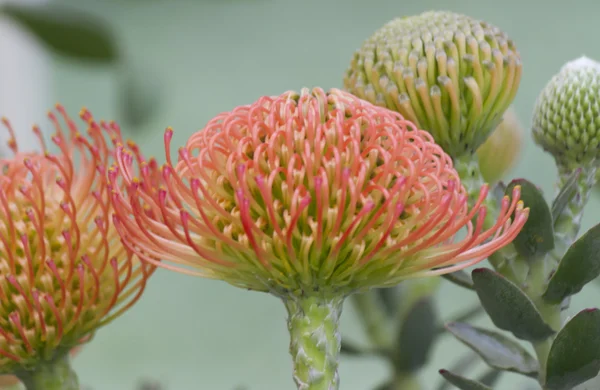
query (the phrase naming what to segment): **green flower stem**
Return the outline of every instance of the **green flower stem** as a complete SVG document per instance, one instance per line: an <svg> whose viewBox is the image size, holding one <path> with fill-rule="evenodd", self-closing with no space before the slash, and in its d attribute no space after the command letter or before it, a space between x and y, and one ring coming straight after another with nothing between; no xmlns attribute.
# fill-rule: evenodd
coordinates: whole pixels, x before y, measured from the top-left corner
<svg viewBox="0 0 600 390"><path fill-rule="evenodd" d="M548 281L548 276L551 272L552 267L546 256L531 259L530 264L530 272L528 278L526 293L532 300L544 320L552 329L556 331L560 330L562 323L561 309L560 304L549 304L543 300L542 296L547 287ZM540 384L544 384L546 373L546 365L550 348L554 339L554 335L546 339L532 343L539 363L539 380Z"/></svg>
<svg viewBox="0 0 600 390"><path fill-rule="evenodd" d="M288 327L290 334L290 351L294 364L294 379L299 390L337 390L339 386L338 368L341 343L341 336L339 328L339 320L341 315L344 296L335 296L309 295L311 296L291 296L284 300L288 313Z"/></svg>
<svg viewBox="0 0 600 390"><path fill-rule="evenodd" d="M546 289L551 272L562 258L579 233L584 207L589 199L590 193L595 181L596 167L592 166L583 167L577 186L577 191L557 220L554 227L555 241L555 248L543 258L532 260L527 293L533 301L546 323L557 332L562 325L561 304L549 304L543 300L542 296ZM547 359L554 337L549 338L533 344L540 366L539 381L543 385L545 380ZM559 164L559 181L558 186L559 190L564 186L573 170Z"/></svg>
<svg viewBox="0 0 600 390"><path fill-rule="evenodd" d="M552 345L553 339L552 337L540 342L533 343L534 351L535 351L539 366L538 378L538 382L543 385L545 381L546 373L546 367L549 354Z"/></svg>
<svg viewBox="0 0 600 390"><path fill-rule="evenodd" d="M78 379L76 373L71 369L69 358L69 354L66 353L50 362L45 362L39 365L33 371L24 371L16 373L16 375L24 385L27 390L80 390Z"/></svg>
<svg viewBox="0 0 600 390"><path fill-rule="evenodd" d="M552 258L558 263L564 255L566 251L576 238L581 226L581 222L584 208L587 203L596 180L597 167L591 164L585 166L581 166L582 171L578 181L576 193L555 223L555 248L551 253ZM575 168L571 166L558 165L559 173L558 192L563 187Z"/></svg>
<svg viewBox="0 0 600 390"><path fill-rule="evenodd" d="M354 307L357 312L369 339L370 343L378 349L387 350L392 347L393 337L390 322L380 299L376 291L372 289L363 293L353 294L350 299Z"/></svg>
<svg viewBox="0 0 600 390"><path fill-rule="evenodd" d="M547 303L542 297L546 289L551 273L579 233L584 208L589 198L594 181L597 168L593 166L583 167L578 183L577 192L555 223L555 247L549 254L532 259L525 259L518 255L512 245L507 246L490 256L489 261L495 269L509 279L521 286L536 306L545 322L556 331L560 330L562 324L561 305ZM455 166L463 183L468 190L470 205L475 202L479 193L479 189L484 182L476 159L472 156L466 156L455 161ZM547 359L555 336L551 336L547 339L534 342L533 346L540 366L539 375L539 382L543 387L545 383ZM488 216L485 222L486 227L490 227L498 212L496 201L492 197L488 197L485 204L488 209ZM559 165L559 189L563 187L575 167ZM527 280L521 280L525 274Z"/></svg>

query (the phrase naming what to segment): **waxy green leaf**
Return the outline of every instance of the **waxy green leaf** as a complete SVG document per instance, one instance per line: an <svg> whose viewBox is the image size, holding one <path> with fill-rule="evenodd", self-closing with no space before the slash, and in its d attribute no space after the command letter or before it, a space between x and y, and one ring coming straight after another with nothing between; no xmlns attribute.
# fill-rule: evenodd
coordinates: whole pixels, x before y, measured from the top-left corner
<svg viewBox="0 0 600 390"><path fill-rule="evenodd" d="M527 221L513 242L514 247L519 254L525 257L531 257L540 255L546 253L554 248L554 242L553 219L550 209L542 194L536 186L530 182L524 179L518 179L512 181L507 187L506 194L510 196L515 186L521 186L521 194L520 198L524 203L524 205L530 209Z"/></svg>
<svg viewBox="0 0 600 390"><path fill-rule="evenodd" d="M473 290L473 283L470 276L465 272L460 270L454 272L442 275L442 277L451 282L462 287Z"/></svg>
<svg viewBox="0 0 600 390"><path fill-rule="evenodd" d="M460 374L467 371L475 365L480 360L478 355L469 350L468 354L462 357L458 358L458 360L454 362L450 369L448 370L455 374ZM447 390L451 388L451 383L443 379L437 388L437 390Z"/></svg>
<svg viewBox="0 0 600 390"><path fill-rule="evenodd" d="M432 346L438 333L437 330L438 324L437 313L432 296L426 296L415 302L405 317L403 322L400 326L400 332L397 339L398 345L396 349L398 354L395 358L395 365L398 371L405 372L410 372L418 370L426 364Z"/></svg>
<svg viewBox="0 0 600 390"><path fill-rule="evenodd" d="M545 388L551 390L570 390L575 386L596 377L600 371L600 309L587 309L580 312L567 322L557 335L550 349L546 369Z"/></svg>
<svg viewBox="0 0 600 390"><path fill-rule="evenodd" d="M484 308L493 322L498 328L512 332L518 338L530 341L537 341L545 339L555 333L544 321L541 315L532 302L516 285L495 271L484 268L479 268L472 271L472 277L475 290Z"/></svg>
<svg viewBox="0 0 600 390"><path fill-rule="evenodd" d="M555 224L562 213L577 191L577 182L581 174L582 170L581 168L578 168L570 175L565 183L552 203L552 207L551 211L553 219L553 224Z"/></svg>
<svg viewBox="0 0 600 390"><path fill-rule="evenodd" d="M563 257L559 264L557 269L551 278L543 297L548 302L557 304L563 301L567 297L575 294L582 290L585 285L596 278L600 275L600 223L590 229L585 234L572 244Z"/></svg>
<svg viewBox="0 0 600 390"><path fill-rule="evenodd" d="M380 301L382 307L390 318L394 317L397 313L399 308L400 302L401 290L399 286L393 286L395 287L383 288L378 288L374 290Z"/></svg>
<svg viewBox="0 0 600 390"><path fill-rule="evenodd" d="M100 63L111 63L118 59L117 43L108 27L101 21L91 15L63 5L50 3L39 5L27 5L7 4L0 7L0 13L9 17L19 23L33 34L51 50L61 56Z"/></svg>
<svg viewBox="0 0 600 390"><path fill-rule="evenodd" d="M483 383L463 377L443 369L438 371L447 381L451 383L458 388L462 390L492 390L492 388L483 384Z"/></svg>
<svg viewBox="0 0 600 390"><path fill-rule="evenodd" d="M161 104L161 79L151 69L146 66L130 65L121 71L119 85L118 106L120 111L119 116L126 125L131 128L139 128L153 118L158 113L158 108Z"/></svg>
<svg viewBox="0 0 600 390"><path fill-rule="evenodd" d="M342 339L341 346L340 350L341 354L351 356L361 356L366 354L366 351L362 348L349 341Z"/></svg>
<svg viewBox="0 0 600 390"><path fill-rule="evenodd" d="M471 326L464 323L450 323L446 325L446 329L462 342L474 351L491 367L500 370L515 372L532 377L536 377L539 369L537 360L518 343L498 333L491 331Z"/></svg>
<svg viewBox="0 0 600 390"><path fill-rule="evenodd" d="M498 370L490 368L476 379L483 384L492 387L500 378L503 372L503 371Z"/></svg>

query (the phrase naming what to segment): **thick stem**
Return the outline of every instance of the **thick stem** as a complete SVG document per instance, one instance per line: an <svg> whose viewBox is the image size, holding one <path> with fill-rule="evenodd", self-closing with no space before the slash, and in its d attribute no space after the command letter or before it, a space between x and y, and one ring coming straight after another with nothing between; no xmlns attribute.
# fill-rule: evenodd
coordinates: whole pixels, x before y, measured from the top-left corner
<svg viewBox="0 0 600 390"><path fill-rule="evenodd" d="M68 352L65 354L56 358L52 361L39 364L33 371L23 371L15 374L21 381L27 390L80 390L78 379L76 373L71 369Z"/></svg>
<svg viewBox="0 0 600 390"><path fill-rule="evenodd" d="M294 379L299 390L337 390L339 386L338 368L341 343L341 336L339 328L339 323L344 297L340 296L332 296L328 297L317 295L298 297L291 296L284 300L289 315L288 320L288 327L290 334L290 351L294 364Z"/></svg>
<svg viewBox="0 0 600 390"><path fill-rule="evenodd" d="M544 340L538 342L532 343L539 365L538 379L540 384L544 385L546 376L546 367L550 349L554 340L554 335ZM553 329L557 331L561 328L562 324L561 310L559 305L549 305L543 302L536 302L537 310L539 310L545 322Z"/></svg>
<svg viewBox="0 0 600 390"><path fill-rule="evenodd" d="M552 304L547 303L542 297L547 287L548 281L548 277L551 271L551 266L548 262L547 257L543 256L542 257L531 259L530 264L530 273L529 273L526 293L532 300L544 320L553 330L558 331L562 325L561 309L560 305ZM549 352L555 336L552 336L547 339L532 343L539 363L539 373L538 378L540 384L544 384L546 375L546 366Z"/></svg>
<svg viewBox="0 0 600 390"><path fill-rule="evenodd" d="M542 386L545 382L546 372L546 368L548 357L552 343L553 343L553 338L549 338L544 341L533 343L534 351L535 351L539 366L538 381Z"/></svg>
<svg viewBox="0 0 600 390"><path fill-rule="evenodd" d="M557 220L554 227L555 233L555 248L550 254L555 261L559 262L566 251L576 238L581 226L584 208L588 201L590 196L592 187L595 183L597 168L593 165L581 167L582 171L577 184L577 189L575 194L562 213ZM563 187L571 174L574 170L567 167L558 165L559 174L558 191Z"/></svg>
<svg viewBox="0 0 600 390"><path fill-rule="evenodd" d="M369 340L376 348L384 350L389 349L393 341L393 336L391 332L390 322L381 301L378 296L376 290L373 289L363 293L353 294L350 299L358 313L359 317L368 336Z"/></svg>
<svg viewBox="0 0 600 390"><path fill-rule="evenodd" d="M542 297L553 269L562 258L579 233L584 208L589 198L592 186L594 185L596 170L594 166L583 167L577 186L577 191L557 220L554 227L555 239L555 248L543 258L532 260L527 293L533 301L546 323L556 331L560 330L562 324L561 305L548 304ZM554 337L533 344L540 366L539 377L540 384L544 385L546 373L546 367L548 356ZM573 170L559 164L559 175L558 192L564 186Z"/></svg>

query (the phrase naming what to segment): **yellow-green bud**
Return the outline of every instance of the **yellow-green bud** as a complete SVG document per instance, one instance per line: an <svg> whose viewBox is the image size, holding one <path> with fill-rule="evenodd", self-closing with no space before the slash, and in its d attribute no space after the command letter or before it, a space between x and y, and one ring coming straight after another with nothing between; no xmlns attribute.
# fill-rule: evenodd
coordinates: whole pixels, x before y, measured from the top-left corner
<svg viewBox="0 0 600 390"><path fill-rule="evenodd" d="M533 115L533 137L536 143L555 157L557 164L561 167L570 168L600 161L600 63L585 57L566 63L544 88L537 100Z"/></svg>
<svg viewBox="0 0 600 390"><path fill-rule="evenodd" d="M501 121L502 115L516 95L521 76L521 60L514 44L503 31L489 24L457 13L432 11L415 16L392 20L371 36L355 54L345 75L344 85L347 90L360 98L399 112L406 118L432 134L439 145L453 157L474 153Z"/></svg>
<svg viewBox="0 0 600 390"><path fill-rule="evenodd" d="M484 179L491 184L503 178L505 174L513 168L519 157L522 150L522 145L524 129L516 114L515 110L511 107L505 113L502 121L485 142L477 151L477 155L481 172Z"/></svg>

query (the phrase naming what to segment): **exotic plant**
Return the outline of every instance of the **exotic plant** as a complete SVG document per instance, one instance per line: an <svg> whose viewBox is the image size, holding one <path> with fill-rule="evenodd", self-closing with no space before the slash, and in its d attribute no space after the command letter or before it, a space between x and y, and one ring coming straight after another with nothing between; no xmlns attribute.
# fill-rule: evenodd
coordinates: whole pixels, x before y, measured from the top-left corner
<svg viewBox="0 0 600 390"><path fill-rule="evenodd" d="M283 300L289 314L290 349L294 362L294 379L299 389L337 389L340 383L337 371L340 340L338 325L345 297L375 287L393 286L406 279L444 274L472 265L511 242L525 223L528 211L519 200L519 187L499 202L500 214L493 225L484 230L486 186L481 187L477 202L469 209L467 195L449 156L434 142L433 138L397 113L378 107L339 90L324 91L317 88L268 97L217 116L179 148L177 162L170 158L171 129L165 132L166 164L161 167L152 159L146 160L135 145L119 147L117 164L109 173L114 189L113 195L115 225L127 248L147 263L204 277L223 280L237 287L270 293ZM455 235L465 227L466 235L459 239Z"/></svg>
<svg viewBox="0 0 600 390"><path fill-rule="evenodd" d="M38 127L34 127L34 133L39 137L42 152L21 152L16 144L13 130L7 119L1 119L11 134L9 144L14 156L0 159L0 267L2 271L0 288L0 374L15 374L28 389L79 389L78 378L70 367L69 352L88 340L99 327L106 325L134 304L142 294L148 277L153 273L154 266L141 262L121 244L111 220L110 188L106 174L113 150L105 138L109 135L117 141L121 136L116 126L96 123L85 109L80 115L88 126L88 137L82 135L61 106L56 108L68 128L64 132L55 113L48 114L57 129L52 139L57 149L56 153L47 149Z"/></svg>
<svg viewBox="0 0 600 390"><path fill-rule="evenodd" d="M441 334L451 334L485 362L490 370L476 380L467 378L472 356L439 373L444 377L439 388L490 390L504 371L521 374L542 390L592 389L600 378L600 311L593 308L570 314L570 298L600 274L600 224L578 237L583 213L599 171L600 64L585 57L566 63L541 91L533 113L532 132L535 143L554 157L558 171L557 190L550 204L539 187L524 179L501 182L517 160L522 144L522 126L510 108L520 85L522 65L515 43L499 27L453 12L430 12L391 21L368 38L354 55L344 77L344 91L315 88L263 98L214 117L171 156L172 130L164 132L166 162L161 167L154 158L146 158L134 141L123 144L117 124L96 123L87 111L82 112L90 136L82 136L61 107L57 107L69 130L65 135L53 113L49 116L56 126L55 154L42 143L43 153L23 153L10 141L15 156L0 160L0 311L0 374L15 375L29 389L79 389L68 355L137 300L156 267L226 282L244 289L268 293L282 300L287 309L294 382L302 390L333 390L339 388L339 353L383 356L394 372L377 390L421 390L418 371L427 363L432 345ZM444 279L475 293L480 304L441 326L434 295ZM339 326L343 303L350 296L368 335L369 346L360 346L340 335ZM484 312L500 331L469 325L471 317Z"/></svg>
<svg viewBox="0 0 600 390"><path fill-rule="evenodd" d="M503 116L516 94L520 82L521 68L520 57L515 45L504 32L496 27L468 16L449 12L426 12L420 15L394 19L375 32L356 52L344 77L344 85L346 90L377 105L396 111L430 134L451 158L470 195L471 205L477 200L478 190L484 182L483 178L495 185L514 164L519 154L521 129L514 111L510 110ZM394 372L393 378L382 385L383 389L406 389L421 388L416 374L427 362L430 348L439 334L434 299L440 281L432 280L425 284L417 283L413 288L406 285L401 289L386 289L353 296L353 301L368 334L371 347L365 352L346 342L346 352L363 355L369 351L376 351L390 362ZM465 312L466 318L480 312L475 308ZM485 224L489 227L494 221L489 216ZM488 203L488 210L495 211L495 204Z"/></svg>
<svg viewBox="0 0 600 390"><path fill-rule="evenodd" d="M509 111L501 125L497 126L517 91L522 65L514 43L498 28L463 15L445 12L427 12L420 15L392 20L379 30L356 52L344 79L345 88L359 97L401 113L429 132L451 157L473 204L481 183L492 182L491 192L500 198L520 187L522 199L531 212L527 223L512 243L489 256L492 269L478 268L470 276L462 271L444 275L449 280L476 292L482 307L498 328L532 344L535 357L514 340L499 333L471 326L464 322L479 311L474 308L446 325L446 329L483 358L492 371L478 383L446 370L440 372L449 382L462 389L484 389L492 385L501 371L511 371L535 378L543 389L570 389L598 374L600 314L594 309L584 310L565 323L563 313L568 307L570 297L600 273L600 259L594 252L598 234L596 226L575 242L583 211L597 173L599 146L596 121L600 121L599 86L600 65L586 57L566 64L541 93L534 110L532 131L535 142L555 158L559 172L558 191L551 205L547 204L539 189L528 180L518 179L506 185L498 181L515 161L521 143L520 126ZM429 283L406 291L382 290L355 297L354 301L370 337L371 349L362 349L346 342L345 352L355 354L376 353L389 359L395 375L381 389L419 389L420 384L415 374L427 361L427 352L439 333L432 298L436 283ZM497 213L492 197L484 201L491 217ZM489 227L493 218L483 224Z"/></svg>
<svg viewBox="0 0 600 390"><path fill-rule="evenodd" d="M453 335L480 355L486 363L496 370L516 372L535 379L543 389L562 390L572 389L598 375L600 368L600 310L586 309L566 318L571 297L600 274L600 258L597 247L600 237L600 225L596 225L576 240L582 215L595 179L600 155L596 134L596 121L600 113L600 96L597 92L600 85L600 64L587 58L581 58L565 64L541 92L534 109L532 131L535 142L554 157L559 171L558 191L549 205L537 186L524 179L513 180L504 190L508 193L516 186L520 186L523 200L531 209L530 217L520 233L511 245L496 253L495 271L484 268L474 269L470 278L465 273L455 279L463 281L462 285L472 289L477 293L483 307L497 328L511 332L515 338L531 343L535 352L535 358L515 340L496 332L461 323L450 323L445 326ZM490 388L442 369L441 374L459 388Z"/></svg>

